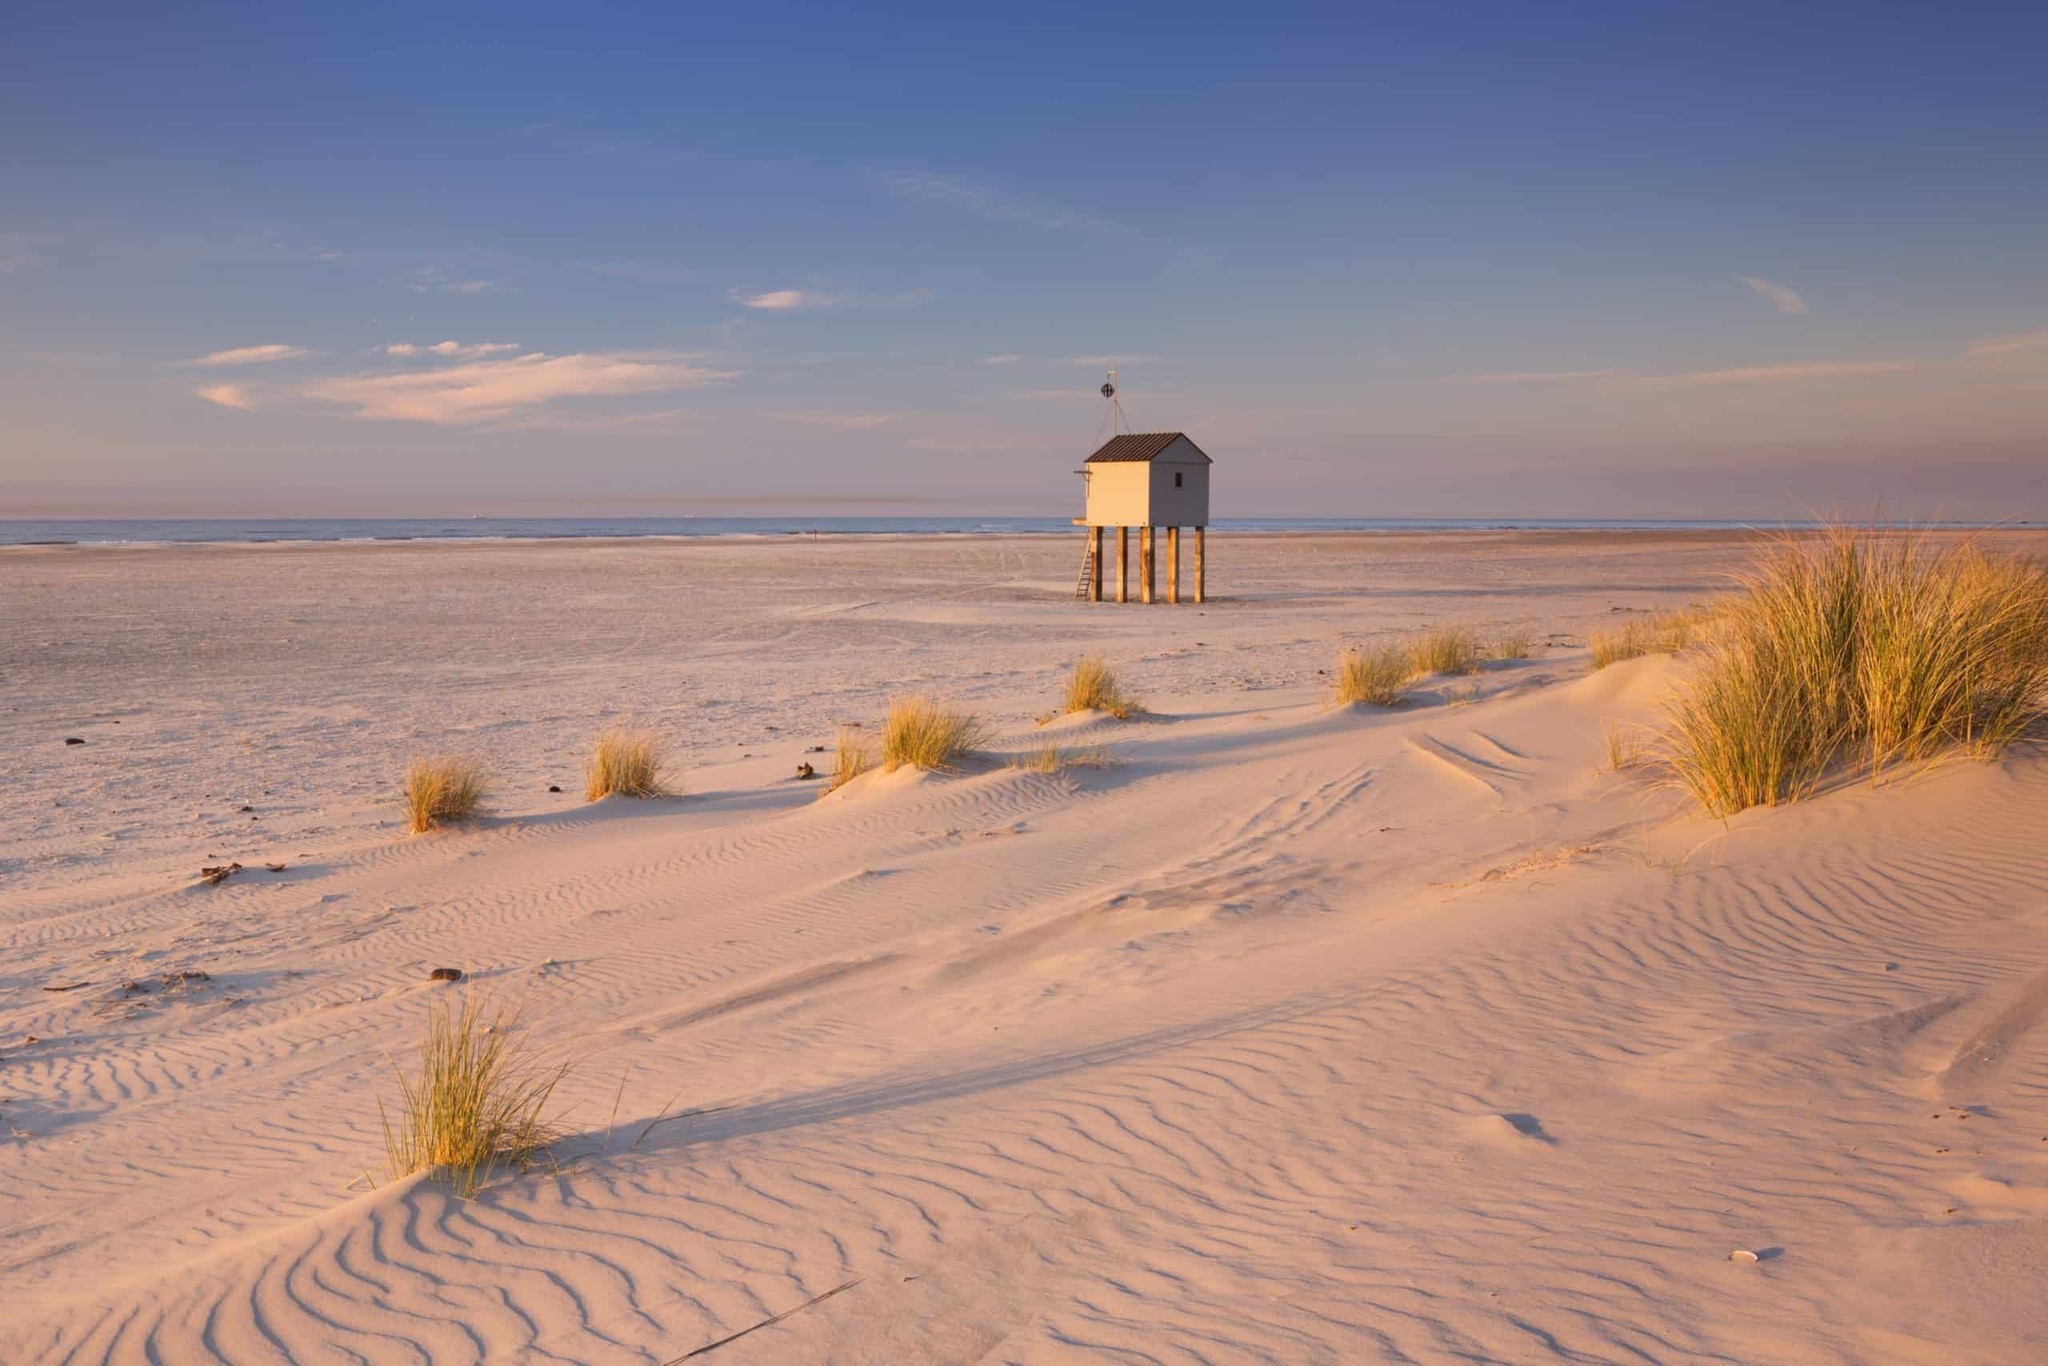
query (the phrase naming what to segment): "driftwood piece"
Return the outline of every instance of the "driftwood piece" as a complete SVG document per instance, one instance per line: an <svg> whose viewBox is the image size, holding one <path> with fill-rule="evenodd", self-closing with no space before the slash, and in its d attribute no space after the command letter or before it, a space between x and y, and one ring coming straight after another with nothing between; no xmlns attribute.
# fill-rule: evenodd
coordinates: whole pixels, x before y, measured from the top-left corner
<svg viewBox="0 0 2048 1366"><path fill-rule="evenodd" d="M242 870L242 866L237 861L221 865L203 866L200 871L201 880L209 885L219 885L235 873Z"/></svg>

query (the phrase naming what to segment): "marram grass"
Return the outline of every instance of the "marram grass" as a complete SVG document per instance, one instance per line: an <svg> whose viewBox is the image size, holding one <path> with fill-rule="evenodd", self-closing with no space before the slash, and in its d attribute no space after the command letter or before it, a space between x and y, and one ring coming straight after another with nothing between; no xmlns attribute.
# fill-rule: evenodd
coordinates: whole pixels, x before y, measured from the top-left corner
<svg viewBox="0 0 2048 1366"><path fill-rule="evenodd" d="M1750 571L1703 638L1700 669L1669 705L1663 755L1680 783L1717 816L1799 799L1840 763L1877 775L1896 762L1928 759L1949 749L1993 757L2041 717L2048 684L2048 572L2029 560L1987 553L1972 542L1937 548L1918 535L1835 529L1815 541L1787 537Z"/></svg>
<svg viewBox="0 0 2048 1366"><path fill-rule="evenodd" d="M917 696L892 701L885 719L881 743L881 763L890 772L907 765L926 771L949 771L987 739L987 731L977 717L925 697Z"/></svg>
<svg viewBox="0 0 2048 1366"><path fill-rule="evenodd" d="M399 1074L400 1100L395 1121L379 1101L389 1174L393 1180L424 1171L450 1182L459 1197L470 1198L501 1166L523 1167L563 1132L548 1114L555 1090L567 1071L566 1065L542 1063L516 1036L517 1012L492 1008L483 995L472 995L459 1006L435 1005L419 1049L417 1075Z"/></svg>
<svg viewBox="0 0 2048 1366"><path fill-rule="evenodd" d="M1122 690L1114 672L1108 664L1100 658L1090 656L1077 661L1066 688L1062 709L1065 714L1096 709L1120 720L1127 719L1142 710L1142 701Z"/></svg>
<svg viewBox="0 0 2048 1366"><path fill-rule="evenodd" d="M613 794L638 798L673 795L673 789L664 782L665 753L662 741L650 732L614 727L600 734L586 766L586 799L592 802Z"/></svg>
<svg viewBox="0 0 2048 1366"><path fill-rule="evenodd" d="M1692 643L1710 617L1704 609L1695 608L1677 612L1653 613L1626 621L1617 630L1593 633L1590 639L1592 665L1596 671L1618 662L1655 653L1677 653Z"/></svg>
<svg viewBox="0 0 2048 1366"><path fill-rule="evenodd" d="M1004 765L1010 769L1057 776L1078 768L1106 768L1113 762L1107 750L1097 746L1067 747L1049 741L1031 747L1021 753L1008 756Z"/></svg>
<svg viewBox="0 0 2048 1366"><path fill-rule="evenodd" d="M873 753L865 739L849 728L841 728L837 738L834 763L827 792L836 790L873 767L875 761Z"/></svg>
<svg viewBox="0 0 2048 1366"><path fill-rule="evenodd" d="M1398 643L1367 650L1349 649L1339 658L1334 686L1335 700L1338 705L1359 704L1393 706L1401 700L1404 687L1416 673L1411 650L1407 645Z"/></svg>
<svg viewBox="0 0 2048 1366"><path fill-rule="evenodd" d="M1465 627L1436 628L1414 638L1409 647L1414 675L1453 675L1469 673L1476 669L1486 656L1485 648L1477 635Z"/></svg>
<svg viewBox="0 0 2048 1366"><path fill-rule="evenodd" d="M403 783L408 833L425 833L445 823L463 820L475 814L486 792L486 785L481 769L470 760L454 757L417 758L407 767Z"/></svg>

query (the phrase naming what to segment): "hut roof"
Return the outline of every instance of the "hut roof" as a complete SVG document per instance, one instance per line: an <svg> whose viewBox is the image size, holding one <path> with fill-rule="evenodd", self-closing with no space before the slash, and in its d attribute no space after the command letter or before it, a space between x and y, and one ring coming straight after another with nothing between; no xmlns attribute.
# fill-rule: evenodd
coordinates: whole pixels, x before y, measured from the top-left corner
<svg viewBox="0 0 2048 1366"><path fill-rule="evenodd" d="M1180 432L1122 434L1113 437L1086 460L1087 464L1104 463L1151 462L1177 441L1185 438L1185 434ZM1188 443L1203 463L1214 463L1190 439Z"/></svg>

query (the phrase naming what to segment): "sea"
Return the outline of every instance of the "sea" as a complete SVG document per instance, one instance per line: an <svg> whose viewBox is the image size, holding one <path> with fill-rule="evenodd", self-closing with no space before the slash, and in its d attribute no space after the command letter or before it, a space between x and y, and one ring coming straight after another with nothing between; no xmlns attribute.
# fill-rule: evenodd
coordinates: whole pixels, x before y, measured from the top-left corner
<svg viewBox="0 0 2048 1366"><path fill-rule="evenodd" d="M443 519L112 519L0 520L0 545L108 545L697 537L757 538L814 535L1072 535L1077 528L1065 517L788 516L770 517L478 517ZM1816 522L1673 519L1527 518L1336 518L1235 518L1214 520L1210 530L1221 532L1540 530L1696 530L1799 529L1820 525ZM1919 526L1970 527L1981 523L1915 523Z"/></svg>

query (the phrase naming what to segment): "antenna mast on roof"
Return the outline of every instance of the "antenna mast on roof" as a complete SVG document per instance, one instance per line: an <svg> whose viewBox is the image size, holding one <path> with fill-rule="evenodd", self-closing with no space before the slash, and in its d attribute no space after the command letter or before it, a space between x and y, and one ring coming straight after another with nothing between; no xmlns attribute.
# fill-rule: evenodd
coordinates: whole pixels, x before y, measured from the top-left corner
<svg viewBox="0 0 2048 1366"><path fill-rule="evenodd" d="M1107 378L1099 390L1109 405L1109 429L1112 436L1129 432L1131 427L1118 396L1117 370L1113 368L1108 371Z"/></svg>

